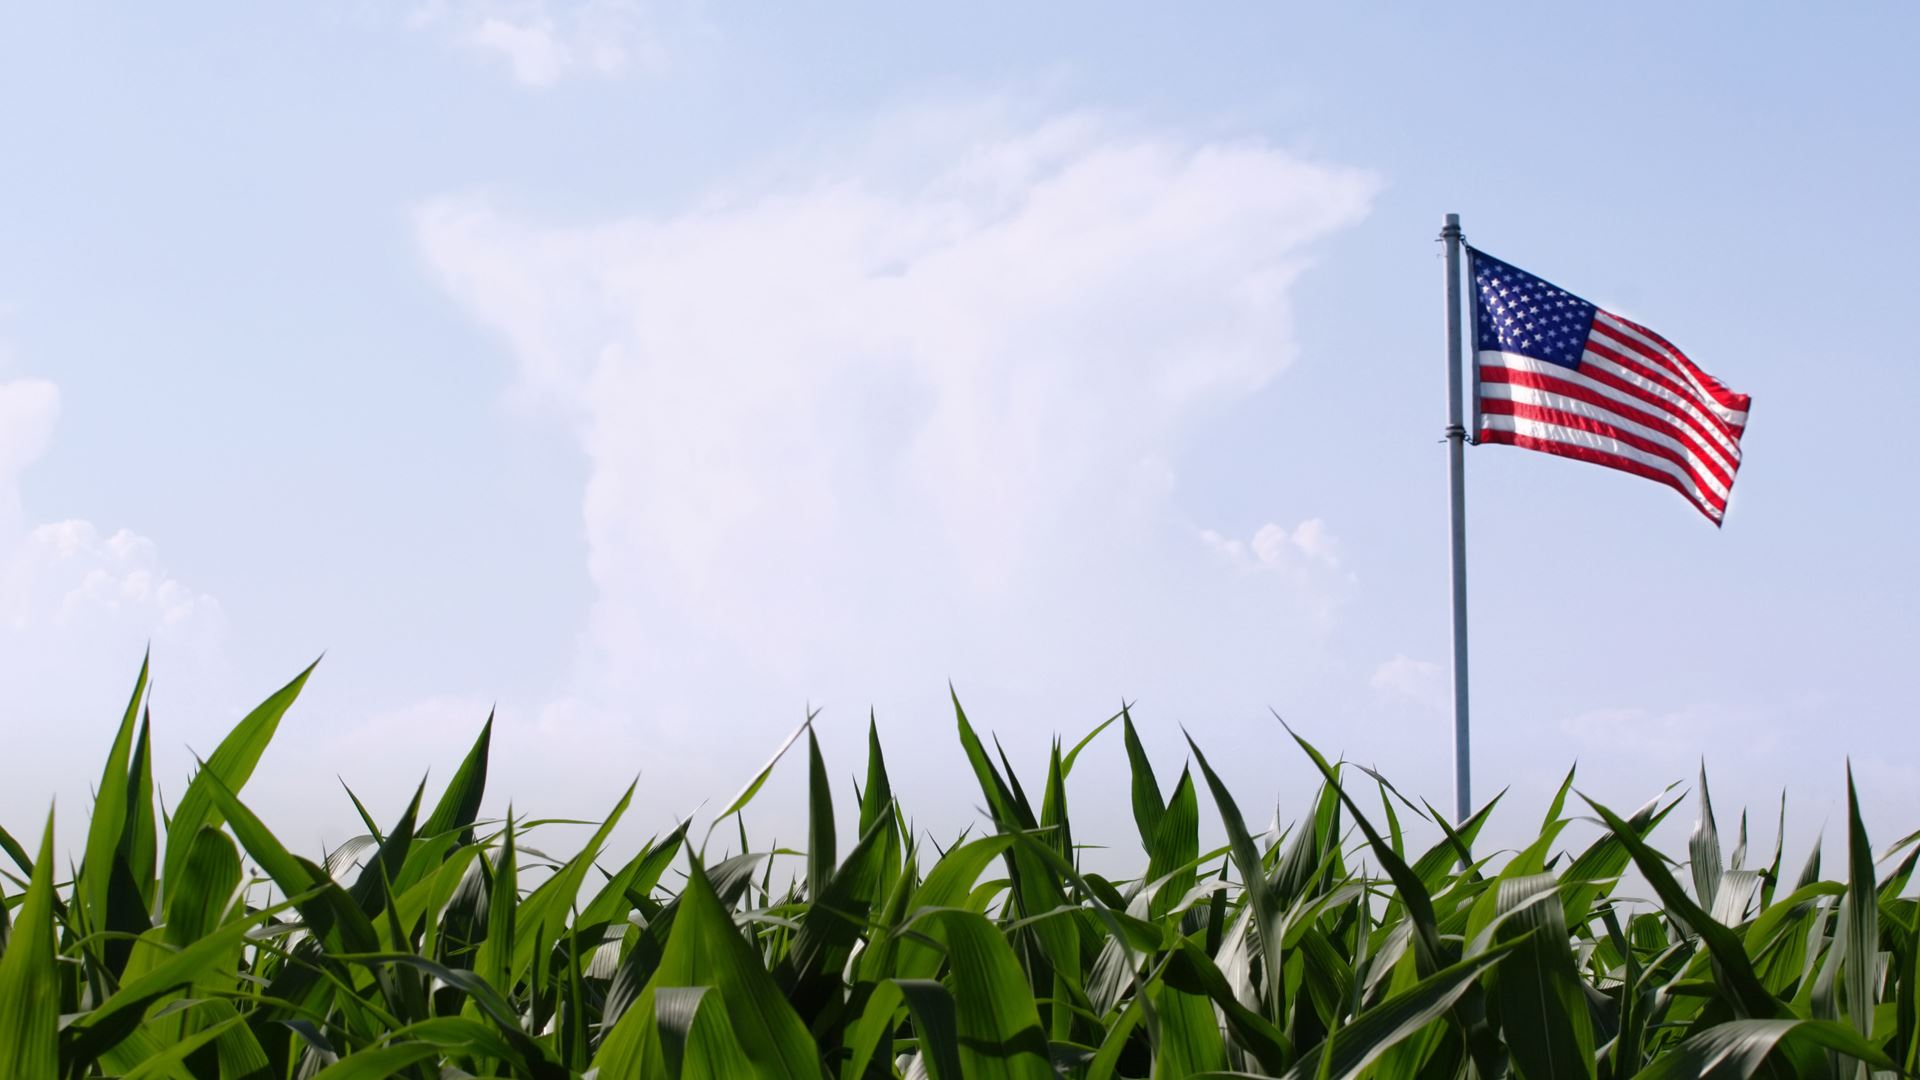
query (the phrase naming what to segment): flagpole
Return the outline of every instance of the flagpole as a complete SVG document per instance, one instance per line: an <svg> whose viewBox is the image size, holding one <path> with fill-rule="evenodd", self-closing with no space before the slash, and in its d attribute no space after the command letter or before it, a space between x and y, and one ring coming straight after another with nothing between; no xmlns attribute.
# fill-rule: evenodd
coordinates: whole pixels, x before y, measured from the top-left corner
<svg viewBox="0 0 1920 1080"><path fill-rule="evenodd" d="M1448 424L1445 432L1448 445L1451 529L1451 555L1455 820L1463 823L1472 813L1470 769L1464 460L1466 430L1463 424L1463 384L1460 271L1461 232L1458 213L1447 213L1441 235L1445 248L1447 360L1448 364Z"/></svg>

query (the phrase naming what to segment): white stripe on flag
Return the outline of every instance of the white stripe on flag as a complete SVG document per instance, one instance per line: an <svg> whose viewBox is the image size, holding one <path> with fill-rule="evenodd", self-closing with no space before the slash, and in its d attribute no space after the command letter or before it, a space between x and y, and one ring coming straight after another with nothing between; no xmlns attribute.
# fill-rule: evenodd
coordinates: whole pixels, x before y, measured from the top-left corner
<svg viewBox="0 0 1920 1080"><path fill-rule="evenodd" d="M1736 428L1744 428L1747 416L1746 412L1720 404L1709 388L1698 376L1691 362L1682 356L1677 356L1677 350L1653 340L1604 310L1596 309L1594 327L1596 331L1603 329L1608 336L1631 343L1636 343L1643 349L1666 359L1664 366L1677 373L1677 378L1692 387L1695 396L1714 413Z"/></svg>
<svg viewBox="0 0 1920 1080"><path fill-rule="evenodd" d="M1626 406L1657 415L1663 412L1672 417L1671 422L1704 455L1709 455L1720 463L1722 470L1731 475L1737 470L1741 455L1739 447L1692 403L1592 352L1583 354L1582 364L1608 373L1652 394L1660 401L1651 402L1622 392L1574 369L1513 353L1484 351L1479 355L1483 366L1503 367L1536 375L1561 379Z"/></svg>
<svg viewBox="0 0 1920 1080"><path fill-rule="evenodd" d="M1508 383L1485 383L1482 388L1483 399L1506 400L1581 417L1666 447L1684 458L1691 478L1713 494L1716 502L1725 503L1729 490L1711 472L1692 445L1658 429L1643 425L1609 410L1554 392Z"/></svg>
<svg viewBox="0 0 1920 1080"><path fill-rule="evenodd" d="M1589 348L1582 355L1581 366L1609 374L1666 402L1666 411L1676 414L1676 423L1681 415L1689 416L1723 452L1723 456L1729 454L1737 460L1739 453L1737 438L1724 430L1717 414L1709 415L1705 402L1673 390ZM1648 403L1645 408L1658 407ZM1608 390L1612 394L1618 396L1617 391Z"/></svg>
<svg viewBox="0 0 1920 1080"><path fill-rule="evenodd" d="M1688 496L1718 520L1725 504L1708 496L1682 468L1665 458L1643 452L1613 439L1572 428L1504 415L1487 415L1481 419L1486 430L1503 431L1546 442L1552 442L1583 448L1628 460L1673 477Z"/></svg>

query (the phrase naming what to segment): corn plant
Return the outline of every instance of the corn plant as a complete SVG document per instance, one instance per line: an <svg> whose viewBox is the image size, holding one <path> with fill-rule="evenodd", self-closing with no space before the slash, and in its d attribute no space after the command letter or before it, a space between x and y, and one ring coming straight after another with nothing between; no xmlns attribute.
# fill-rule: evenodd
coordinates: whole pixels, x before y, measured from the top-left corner
<svg viewBox="0 0 1920 1080"><path fill-rule="evenodd" d="M482 819L492 720L431 805L422 784L395 822L376 823L355 798L366 833L315 860L290 852L240 796L311 668L244 717L194 773L168 816L156 811L144 666L108 751L82 853L62 869L49 818L32 852L1 829L7 895L0 913L0 1073L8 1078L689 1078L1028 1080L1214 1076L1434 1078L1881 1077L1919 1073L1917 903L1903 895L1920 852L1920 833L1874 857L1851 781L1844 872L1823 878L1818 852L1789 880L1777 840L1769 863L1749 862L1745 823L1724 855L1704 775L1685 861L1654 851L1648 837L1685 797L1671 795L1626 815L1576 795L1570 772L1527 847L1494 857L1475 852L1493 802L1457 825L1370 772L1332 762L1295 737L1322 780L1292 826L1254 832L1198 745L1169 787L1155 769L1125 708L1069 749L1056 739L1033 788L953 703L959 750L982 795L984 826L944 846L917 832L893 789L874 727L854 818L838 822L812 721L803 728L809 784L804 871L776 884L773 851L751 849L742 814L776 764L764 768L700 836L684 824L630 852L611 852L608 839L634 794L629 788L579 851L561 859L528 841L552 823L514 813ZM1132 815L1140 846L1131 878L1108 878L1084 868L1068 810L1068 780L1084 747L1117 727L1127 753ZM1561 842L1570 822L1589 811L1604 831L1577 851ZM1217 816L1223 846L1202 850L1202 787ZM1616 891L1633 872L1659 904L1632 904ZM1414 821L1441 839L1418 850L1407 836ZM717 832L741 852L718 858L706 839Z"/></svg>

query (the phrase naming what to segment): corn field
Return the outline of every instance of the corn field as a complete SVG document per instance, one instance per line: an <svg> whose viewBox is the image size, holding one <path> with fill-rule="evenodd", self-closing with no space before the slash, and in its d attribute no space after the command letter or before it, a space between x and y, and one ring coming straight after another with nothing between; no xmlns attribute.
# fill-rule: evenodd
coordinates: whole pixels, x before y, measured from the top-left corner
<svg viewBox="0 0 1920 1080"><path fill-rule="evenodd" d="M1903 896L1920 849L1919 833L1874 854L1851 787L1842 871L1825 878L1818 849L1798 872L1751 858L1744 824L1725 855L1705 785L1624 815L1578 796L1570 772L1529 846L1489 857L1475 846L1492 804L1458 827L1369 771L1330 762L1295 738L1325 781L1290 827L1253 831L1198 746L1170 786L1154 772L1125 709L1069 749L1057 740L1032 789L954 702L959 750L980 789L985 825L943 846L912 827L872 729L856 820L837 821L819 745L805 726L809 803L805 852L751 851L742 813L776 764L762 771L701 836L684 825L630 853L607 848L632 789L570 858L528 843L548 821L481 818L492 721L430 806L423 785L396 822L365 821L366 834L315 860L290 852L242 800L242 791L311 668L237 723L165 813L156 807L144 666L108 753L81 853L57 859L49 818L34 852L1 830L0 1078L73 1078L735 1078L1017 1080L1204 1077L1377 1078L1882 1077L1919 1073L1917 902ZM1081 868L1065 792L1080 749L1116 728L1129 757L1136 876L1113 880ZM1683 859L1653 851L1646 838L1684 800L1700 818ZM1559 842L1576 816L1600 821L1601 836L1576 852ZM1224 846L1202 851L1202 788L1214 811ZM1617 890L1632 873L1659 905L1627 902ZM1414 822L1441 842L1421 851L1406 842Z"/></svg>

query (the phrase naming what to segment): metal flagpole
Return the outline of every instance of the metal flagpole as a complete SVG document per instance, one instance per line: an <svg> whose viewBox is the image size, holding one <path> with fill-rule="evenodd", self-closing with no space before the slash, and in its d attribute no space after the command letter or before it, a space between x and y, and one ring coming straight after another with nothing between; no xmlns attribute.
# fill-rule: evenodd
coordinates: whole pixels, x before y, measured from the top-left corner
<svg viewBox="0 0 1920 1080"><path fill-rule="evenodd" d="M1447 213L1441 237L1445 245L1447 359L1448 365L1448 423L1446 429L1450 479L1455 809L1456 822L1463 822L1471 815L1468 656L1464 466L1463 385L1460 270L1461 233L1458 213Z"/></svg>

